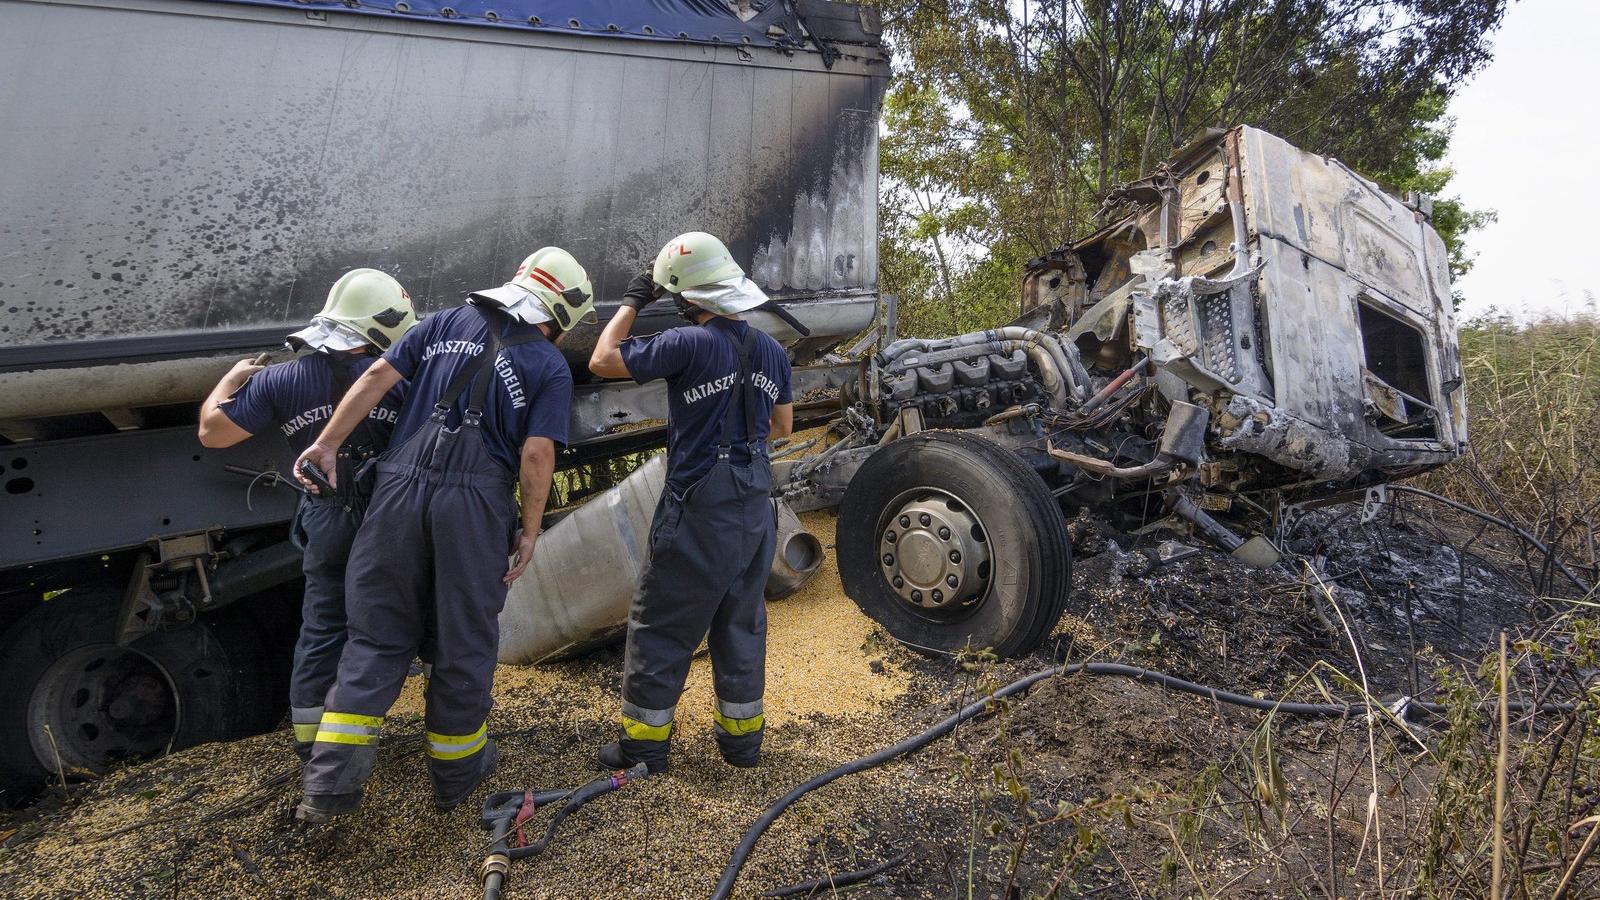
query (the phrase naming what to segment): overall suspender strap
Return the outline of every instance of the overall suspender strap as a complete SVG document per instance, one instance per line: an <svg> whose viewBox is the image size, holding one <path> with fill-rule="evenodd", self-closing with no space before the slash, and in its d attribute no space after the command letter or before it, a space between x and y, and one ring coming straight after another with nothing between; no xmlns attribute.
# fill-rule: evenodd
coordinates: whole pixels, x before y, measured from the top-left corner
<svg viewBox="0 0 1600 900"><path fill-rule="evenodd" d="M436 412L446 413L454 407L471 383L472 391L465 413L469 417L475 419L481 417L488 395L488 389L493 377L490 371L501 348L545 340L543 333L536 326L525 334L502 338L497 331L506 324L506 316L493 314L479 306L473 306L485 319L487 331L483 352L457 372L448 384L435 405ZM486 377L477 378L480 373Z"/></svg>
<svg viewBox="0 0 1600 900"><path fill-rule="evenodd" d="M355 379L352 371L358 357L342 356L327 354L329 358L331 391L330 406L336 409L353 384ZM375 443L370 427L369 417L363 417L346 440L344 446L352 448L371 448Z"/></svg>
<svg viewBox="0 0 1600 900"><path fill-rule="evenodd" d="M753 354L758 334L754 327L748 327L740 349L741 367L745 370L745 374L741 376L742 388L740 392L742 403L745 428L746 443L752 447L758 442L754 438L757 426L757 414L760 404L754 393L756 389L753 382L754 369Z"/></svg>
<svg viewBox="0 0 1600 900"><path fill-rule="evenodd" d="M485 351L481 360L475 361L471 392L464 413L465 417L474 420L480 419L487 401L489 386L496 376L493 368L503 344L499 336L495 334L495 323L490 319L485 345ZM456 400L452 396L452 404Z"/></svg>
<svg viewBox="0 0 1600 900"><path fill-rule="evenodd" d="M756 338L756 330L750 326L741 342L735 342L731 335L724 335L725 339L734 347L738 362L738 368L733 388L735 392L724 415L718 447L723 455L731 449L733 424L737 416L743 419L745 427L745 440L747 444L754 445L753 435L756 431L755 415L759 404L748 393L754 389L751 378L752 364L752 353Z"/></svg>

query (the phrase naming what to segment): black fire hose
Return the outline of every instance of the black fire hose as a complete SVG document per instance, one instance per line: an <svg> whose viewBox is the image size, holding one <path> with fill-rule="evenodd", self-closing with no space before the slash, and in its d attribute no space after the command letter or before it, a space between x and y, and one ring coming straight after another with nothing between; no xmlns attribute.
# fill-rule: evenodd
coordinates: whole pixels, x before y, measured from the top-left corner
<svg viewBox="0 0 1600 900"><path fill-rule="evenodd" d="M642 762L629 769L598 777L574 790L520 791L504 791L491 794L485 801L482 812L481 825L492 832L493 845L483 864L483 900L498 900L504 885L511 861L535 856L547 849L561 823L580 807L599 796L618 790L649 775L646 764ZM509 847L511 833L529 818L536 809L565 799L565 803L549 823L543 835L537 842L517 847Z"/></svg>
<svg viewBox="0 0 1600 900"><path fill-rule="evenodd" d="M1206 686L1152 670L1116 663L1074 663L1042 670L1007 685L926 730L872 754L845 763L809 779L771 804L745 833L723 871L711 900L728 900L742 868L764 832L792 804L806 794L844 776L871 769L916 750L952 732L958 725L985 712L992 701L1017 694L1050 677L1079 674L1125 677L1235 705L1266 711L1278 711L1297 716L1338 718L1375 708L1370 704L1316 704L1273 701ZM1410 702L1397 713L1403 717L1413 709L1438 714L1447 711L1442 704ZM1538 704L1539 711L1563 712L1572 710L1572 704ZM1531 703L1512 702L1508 710L1522 713L1531 708Z"/></svg>
<svg viewBox="0 0 1600 900"><path fill-rule="evenodd" d="M484 861L482 869L483 895L486 900L498 900L509 870L510 857L509 836L522 810L531 813L533 809L566 799L573 793L566 790L537 791L506 791L493 793L485 800L482 816L482 824L491 830L493 840L490 852Z"/></svg>
<svg viewBox="0 0 1600 900"><path fill-rule="evenodd" d="M808 896L820 890L832 890L868 881L906 861L914 850L914 846L904 849L882 862L853 871L802 882L786 887L765 892L762 896L769 898L783 898L795 896Z"/></svg>

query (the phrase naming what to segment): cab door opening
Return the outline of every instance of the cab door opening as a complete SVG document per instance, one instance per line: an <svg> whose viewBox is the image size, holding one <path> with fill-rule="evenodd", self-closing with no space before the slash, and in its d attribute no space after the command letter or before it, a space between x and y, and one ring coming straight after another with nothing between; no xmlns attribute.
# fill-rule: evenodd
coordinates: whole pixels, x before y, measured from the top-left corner
<svg viewBox="0 0 1600 900"><path fill-rule="evenodd" d="M1438 439L1438 422L1434 403L1423 333L1415 327L1377 307L1372 301L1364 298L1357 303L1363 350L1363 373L1368 417L1381 433L1395 439L1432 440Z"/></svg>

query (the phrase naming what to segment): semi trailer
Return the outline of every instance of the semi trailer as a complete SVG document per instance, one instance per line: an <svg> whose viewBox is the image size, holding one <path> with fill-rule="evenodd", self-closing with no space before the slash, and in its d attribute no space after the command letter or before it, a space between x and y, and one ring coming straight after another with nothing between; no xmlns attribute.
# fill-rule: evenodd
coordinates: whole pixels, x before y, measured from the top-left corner
<svg viewBox="0 0 1600 900"><path fill-rule="evenodd" d="M812 1L727 4L697 0L519 0L445 3L426 0L0 0L0 413L0 786L15 789L188 745L268 730L279 723L297 610L300 555L286 537L295 495L272 481L289 463L285 441L265 434L223 451L201 448L194 435L197 404L236 359L283 351L284 337L320 310L329 286L350 267L376 267L396 276L426 314L508 280L521 259L539 245L561 244L589 267L604 323L633 272L667 239L691 226L721 234L748 273L812 331L806 338L764 312L755 322L787 343L797 364L796 394L837 383L839 370L810 363L870 323L877 308L877 128L889 68L874 16L854 5ZM567 466L661 443L665 393L587 378L594 328L576 330L563 344L578 381ZM675 324L671 308L642 316L641 334Z"/></svg>

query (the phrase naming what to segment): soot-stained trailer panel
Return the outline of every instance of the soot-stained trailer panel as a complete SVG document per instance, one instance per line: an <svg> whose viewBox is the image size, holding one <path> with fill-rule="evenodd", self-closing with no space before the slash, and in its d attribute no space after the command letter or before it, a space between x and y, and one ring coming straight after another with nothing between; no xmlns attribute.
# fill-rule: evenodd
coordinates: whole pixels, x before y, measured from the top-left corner
<svg viewBox="0 0 1600 900"><path fill-rule="evenodd" d="M455 304L465 292L506 281L524 255L547 243L568 247L589 268L600 299L612 302L638 267L670 236L692 228L720 233L754 277L776 297L870 309L876 290L876 125L888 67L878 50L854 46L827 68L818 54L759 47L577 36L232 3L149 0L112 4L0 0L0 81L29 87L0 95L0 159L0 355L71 343L301 323L320 308L329 285L347 268L369 265L395 274L426 311Z"/></svg>

